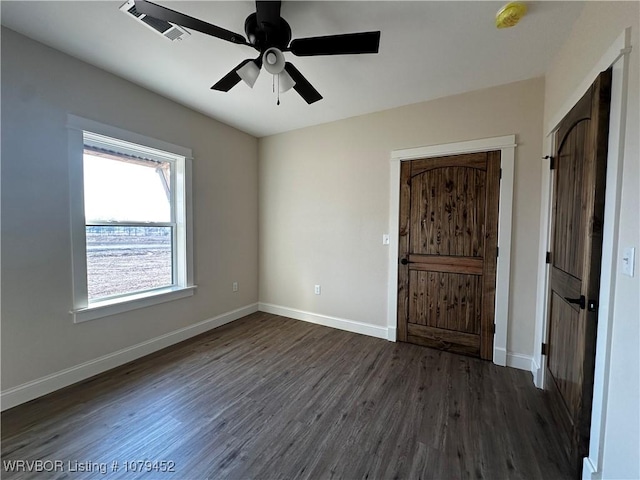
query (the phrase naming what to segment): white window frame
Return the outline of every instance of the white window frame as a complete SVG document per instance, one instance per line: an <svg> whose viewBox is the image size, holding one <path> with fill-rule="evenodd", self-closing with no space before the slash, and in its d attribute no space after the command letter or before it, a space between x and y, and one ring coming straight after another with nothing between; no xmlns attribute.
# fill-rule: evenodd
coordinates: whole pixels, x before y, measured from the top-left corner
<svg viewBox="0 0 640 480"><path fill-rule="evenodd" d="M192 156L191 149L69 114L67 120L68 138L72 276L73 288L73 306L70 312L75 323L97 319L193 295L195 287L193 280L193 250L191 184ZM123 153L143 154L149 158L172 162L171 174L172 216L169 225L173 227L173 285L146 291L130 293L92 301L88 301L86 243L86 227L84 207L84 181L83 168L85 143L94 146L105 146Z"/></svg>

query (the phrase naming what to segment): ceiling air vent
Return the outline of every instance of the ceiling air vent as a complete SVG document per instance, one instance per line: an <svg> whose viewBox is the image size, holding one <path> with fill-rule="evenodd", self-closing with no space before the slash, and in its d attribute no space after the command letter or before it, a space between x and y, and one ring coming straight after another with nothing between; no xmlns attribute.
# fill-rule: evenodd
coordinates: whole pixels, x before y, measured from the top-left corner
<svg viewBox="0 0 640 480"><path fill-rule="evenodd" d="M173 41L178 40L182 40L183 37L191 34L185 29L177 25L140 13L136 9L134 0L129 0L121 6L120 10L124 12L154 31L166 38Z"/></svg>

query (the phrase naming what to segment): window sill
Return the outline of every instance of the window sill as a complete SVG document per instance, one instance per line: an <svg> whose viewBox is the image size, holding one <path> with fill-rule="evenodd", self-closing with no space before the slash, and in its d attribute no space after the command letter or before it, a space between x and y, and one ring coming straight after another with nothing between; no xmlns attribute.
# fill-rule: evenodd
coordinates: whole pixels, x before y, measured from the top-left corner
<svg viewBox="0 0 640 480"><path fill-rule="evenodd" d="M117 314L162 303L192 296L197 285L185 287L172 287L128 296L115 299L92 303L90 306L70 311L73 316L74 323L79 323Z"/></svg>

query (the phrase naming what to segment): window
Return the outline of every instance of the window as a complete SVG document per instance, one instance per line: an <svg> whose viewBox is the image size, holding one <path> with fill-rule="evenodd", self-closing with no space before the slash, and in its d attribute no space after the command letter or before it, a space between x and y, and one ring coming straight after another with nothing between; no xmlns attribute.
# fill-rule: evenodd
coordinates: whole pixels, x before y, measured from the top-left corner
<svg viewBox="0 0 640 480"><path fill-rule="evenodd" d="M76 117L70 116L70 160L73 276L74 286L74 307L72 311L76 322L88 320L191 295L194 287L191 280L191 233L188 227L188 198L190 150Z"/></svg>

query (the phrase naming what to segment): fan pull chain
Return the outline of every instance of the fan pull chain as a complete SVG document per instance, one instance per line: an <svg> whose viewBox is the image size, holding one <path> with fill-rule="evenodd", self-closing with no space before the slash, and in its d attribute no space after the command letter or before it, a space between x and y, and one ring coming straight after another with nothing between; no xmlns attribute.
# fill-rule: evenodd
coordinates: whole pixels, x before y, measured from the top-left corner
<svg viewBox="0 0 640 480"><path fill-rule="evenodd" d="M280 91L279 81L280 79L280 75L277 75L278 79L277 84L278 82L277 95L277 104L279 107L280 103L280 99L279 97Z"/></svg>

